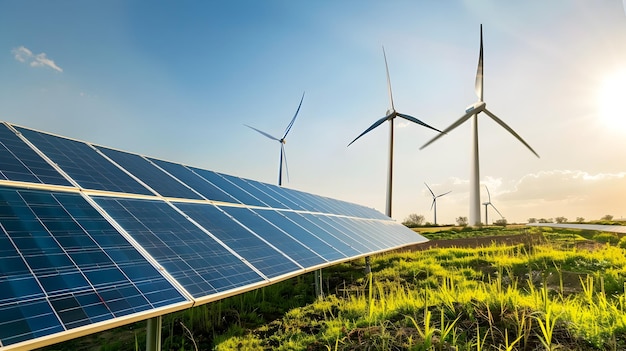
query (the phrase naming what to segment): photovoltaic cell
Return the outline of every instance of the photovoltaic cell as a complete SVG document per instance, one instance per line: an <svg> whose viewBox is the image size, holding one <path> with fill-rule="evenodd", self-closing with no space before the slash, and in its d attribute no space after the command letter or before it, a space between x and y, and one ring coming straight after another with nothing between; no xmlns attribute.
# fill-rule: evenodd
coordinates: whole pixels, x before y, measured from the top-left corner
<svg viewBox="0 0 626 351"><path fill-rule="evenodd" d="M2 247L0 290L0 343L6 345L129 314L153 309L160 306L185 301L184 297L151 265L88 203L78 194L16 189L0 187L0 243ZM98 236L91 236L84 227L99 228ZM142 271L141 275L133 273L139 266ZM119 251L124 251L125 255L119 255Z"/></svg>
<svg viewBox="0 0 626 351"><path fill-rule="evenodd" d="M199 195L195 193L187 187L162 171L156 167L144 158L138 155L101 147L96 147L102 152L136 177L141 180L160 195L167 197L175 197L189 199L202 199Z"/></svg>
<svg viewBox="0 0 626 351"><path fill-rule="evenodd" d="M88 145L84 143L31 130L20 127L16 127L24 136L62 169L83 188L88 189L101 190L127 193L152 195L149 191L121 170L100 155Z"/></svg>
<svg viewBox="0 0 626 351"><path fill-rule="evenodd" d="M288 189L274 185L269 184L251 180L247 180L256 187L267 193L276 199L280 202L285 205L286 208L294 210L301 210L306 211L308 206L301 204L294 201L292 196L289 195Z"/></svg>
<svg viewBox="0 0 626 351"><path fill-rule="evenodd" d="M309 267L318 265L327 262L320 253L315 252L305 244L297 238L282 230L252 210L247 208L223 206L222 209L244 225L263 237L266 240L304 267ZM328 245L326 248L333 251Z"/></svg>
<svg viewBox="0 0 626 351"><path fill-rule="evenodd" d="M351 246L333 234L328 232L299 213L285 211L283 214L292 221L305 229L331 246L335 249L348 257L360 255L362 252Z"/></svg>
<svg viewBox="0 0 626 351"><path fill-rule="evenodd" d="M261 276L204 232L163 201L97 197L96 202L118 223L190 293L195 297L202 297L258 282L264 280Z"/></svg>
<svg viewBox="0 0 626 351"><path fill-rule="evenodd" d="M269 194L252 185L251 183L241 178L228 175L224 174L219 174L224 178L243 190L255 198L260 200L264 206L274 208L280 209L284 209L288 208L284 204L277 200Z"/></svg>
<svg viewBox="0 0 626 351"><path fill-rule="evenodd" d="M187 203L175 203L176 206L225 244L244 258L263 273L267 277L271 278L302 269L297 264L290 260L285 255L269 245L267 241L262 240L251 232L237 223L228 215L215 206L211 205Z"/></svg>
<svg viewBox="0 0 626 351"><path fill-rule="evenodd" d="M349 232L339 226L333 225L333 217L321 215L309 214L299 214L302 217L327 233L327 235L334 238L360 254L376 251L372 246L371 243L366 240L360 239L355 234L353 238L349 233Z"/></svg>
<svg viewBox="0 0 626 351"><path fill-rule="evenodd" d="M234 184L223 177L218 173L211 171L199 169L200 168L189 167L192 171L196 173L200 176L221 189L229 195L234 198L239 202L246 205L252 206L256 206L267 207L267 205L262 202L258 199Z"/></svg>
<svg viewBox="0 0 626 351"><path fill-rule="evenodd" d="M71 186L69 182L49 164L4 124L0 122L0 176L4 179L10 180L45 184Z"/></svg>
<svg viewBox="0 0 626 351"><path fill-rule="evenodd" d="M283 211L279 212L274 210L264 210L256 209L253 211L275 225L282 230L288 233L302 243L320 255L329 262L344 259L348 256L333 246L302 226L291 220L285 215L289 212Z"/></svg>
<svg viewBox="0 0 626 351"><path fill-rule="evenodd" d="M229 195L221 189L192 171L183 165L151 158L148 159L154 163L202 195L209 200L231 203L237 203L238 201L233 197Z"/></svg>

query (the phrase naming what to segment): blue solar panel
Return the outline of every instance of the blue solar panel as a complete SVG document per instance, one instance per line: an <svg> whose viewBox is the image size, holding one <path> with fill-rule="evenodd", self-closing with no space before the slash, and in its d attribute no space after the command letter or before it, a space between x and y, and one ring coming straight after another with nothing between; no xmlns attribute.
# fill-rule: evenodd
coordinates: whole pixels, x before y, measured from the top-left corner
<svg viewBox="0 0 626 351"><path fill-rule="evenodd" d="M228 215L213 205L186 203L177 203L174 205L180 209L225 244L244 258L263 273L267 277L271 278L302 269L298 265L291 260L286 254L280 252L274 247L237 223Z"/></svg>
<svg viewBox="0 0 626 351"><path fill-rule="evenodd" d="M0 176L4 179L8 180L47 184L71 186L69 182L49 164L14 133L4 124L0 124Z"/></svg>
<svg viewBox="0 0 626 351"><path fill-rule="evenodd" d="M223 177L218 173L206 170L204 170L197 168L191 167L189 168L200 176L221 189L232 197L236 199L240 203L252 206L259 206L266 207L267 205L260 200Z"/></svg>
<svg viewBox="0 0 626 351"><path fill-rule="evenodd" d="M278 209L286 209L290 208L283 203L279 201L269 193L263 191L246 180L241 178L228 175L224 174L219 174L224 178L240 188L255 198L260 200L265 206Z"/></svg>
<svg viewBox="0 0 626 351"><path fill-rule="evenodd" d="M250 184L264 192L278 201L283 205L282 207L294 210L306 210L306 206L296 203L288 194L288 189L274 185L263 183L257 181L246 179Z"/></svg>
<svg viewBox="0 0 626 351"><path fill-rule="evenodd" d="M203 195L206 199L223 202L232 203L236 203L237 200L219 188L181 164L177 164L170 162L150 158L151 161L199 193Z"/></svg>
<svg viewBox="0 0 626 351"><path fill-rule="evenodd" d="M24 190L0 187L0 243L1 247L0 282L0 343L6 345L129 314L148 310L186 300L183 296L85 200L78 194L31 190ZM92 228L88 233L84 227Z"/></svg>
<svg viewBox="0 0 626 351"><path fill-rule="evenodd" d="M101 147L96 147L102 152L118 164L142 181L159 194L163 196L191 199L200 199L203 198L175 179L160 170L144 158L138 155Z"/></svg>
<svg viewBox="0 0 626 351"><path fill-rule="evenodd" d="M304 228L324 242L329 244L336 250L347 256L357 256L362 253L362 251L350 245L338 237L340 236L334 233L329 232L318 224L310 220L312 216L308 214L302 214L291 212L282 212L282 214L295 223Z"/></svg>
<svg viewBox="0 0 626 351"><path fill-rule="evenodd" d="M262 237L304 267L312 267L326 262L322 255L317 253L311 248L307 247L305 243L265 219L251 209L239 207L231 207L223 206L222 209L232 216L238 221ZM322 248L333 250L328 246ZM316 246L317 250L321 247Z"/></svg>
<svg viewBox="0 0 626 351"><path fill-rule="evenodd" d="M118 223L190 293L195 297L202 297L262 281L262 277L251 268L165 202L159 201L132 199L98 197L94 200Z"/></svg>
<svg viewBox="0 0 626 351"><path fill-rule="evenodd" d="M330 262L344 259L349 256L335 247L304 227L293 221L286 216L289 212L284 211L266 210L254 209L255 212L284 231L288 233L309 248Z"/></svg>
<svg viewBox="0 0 626 351"><path fill-rule="evenodd" d="M88 145L84 143L22 128L16 127L24 136L62 169L83 188L87 189L102 190L138 194L152 194L148 190L125 173L100 155Z"/></svg>

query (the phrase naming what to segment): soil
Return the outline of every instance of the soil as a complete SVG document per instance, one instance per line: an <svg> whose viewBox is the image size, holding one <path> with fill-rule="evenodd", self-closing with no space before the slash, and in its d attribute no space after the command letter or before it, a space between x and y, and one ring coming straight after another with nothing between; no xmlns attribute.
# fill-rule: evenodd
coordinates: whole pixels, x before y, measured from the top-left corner
<svg viewBox="0 0 626 351"><path fill-rule="evenodd" d="M536 234L525 234L501 235L478 237L450 239L436 239L403 248L401 251L419 251L434 248L464 247L471 248L489 246L493 244L510 245L524 244L529 245L538 244L544 242L543 236Z"/></svg>

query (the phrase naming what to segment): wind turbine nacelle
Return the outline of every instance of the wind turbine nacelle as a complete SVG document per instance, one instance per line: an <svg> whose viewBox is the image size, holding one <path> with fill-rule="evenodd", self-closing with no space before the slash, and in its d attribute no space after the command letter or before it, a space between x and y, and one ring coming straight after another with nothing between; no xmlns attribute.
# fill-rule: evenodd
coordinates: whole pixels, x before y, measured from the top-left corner
<svg viewBox="0 0 626 351"><path fill-rule="evenodd" d="M465 111L467 113L474 111L476 113L478 113L482 111L486 105L486 103L482 101L479 101L467 107Z"/></svg>

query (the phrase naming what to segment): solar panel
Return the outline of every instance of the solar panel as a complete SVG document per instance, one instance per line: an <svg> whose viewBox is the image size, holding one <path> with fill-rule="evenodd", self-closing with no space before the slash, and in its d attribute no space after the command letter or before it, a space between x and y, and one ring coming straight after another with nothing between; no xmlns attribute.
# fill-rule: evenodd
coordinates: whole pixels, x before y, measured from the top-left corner
<svg viewBox="0 0 626 351"><path fill-rule="evenodd" d="M39 347L65 339L209 302L333 264L421 242L426 239L370 208L308 193L100 146L4 123L0 127L0 349Z"/></svg>
<svg viewBox="0 0 626 351"><path fill-rule="evenodd" d="M0 163L2 166L1 176L7 180L56 185L72 186L69 182L40 156L35 153L28 145L15 134L4 124L0 124Z"/></svg>
<svg viewBox="0 0 626 351"><path fill-rule="evenodd" d="M97 153L97 151L85 143L20 127L16 127L23 135L73 179L81 188L138 194L152 195L152 193L127 174Z"/></svg>
<svg viewBox="0 0 626 351"><path fill-rule="evenodd" d="M0 341L3 346L134 313L151 310L163 306L186 301L185 297L110 225L80 194L18 189L0 187L0 244L2 248L0 260Z"/></svg>
<svg viewBox="0 0 626 351"><path fill-rule="evenodd" d="M171 197L176 197L188 199L201 199L202 197L194 192L183 184L160 170L146 159L138 155L102 147L96 147L103 153L143 182L162 196Z"/></svg>

